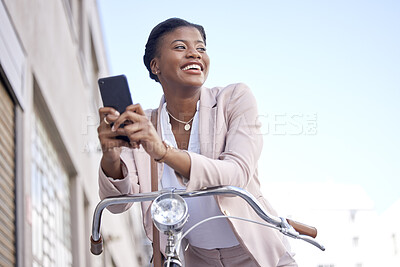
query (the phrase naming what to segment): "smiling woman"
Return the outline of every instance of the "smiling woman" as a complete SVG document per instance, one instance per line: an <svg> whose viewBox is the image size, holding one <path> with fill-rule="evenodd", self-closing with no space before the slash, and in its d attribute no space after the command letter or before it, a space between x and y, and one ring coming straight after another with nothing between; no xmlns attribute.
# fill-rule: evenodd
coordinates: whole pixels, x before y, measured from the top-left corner
<svg viewBox="0 0 400 267"><path fill-rule="evenodd" d="M172 187L191 190L220 185L231 185L241 187L258 197L258 199L270 213L276 215L269 203L261 196L257 165L262 147L262 137L257 119L258 113L255 99L249 88L243 84L232 84L225 87L217 87L210 89L203 86L207 78L210 62L206 49L206 36L203 27L174 17L161 23L151 31L146 47L144 62L152 79L160 83L164 93L158 108L144 112L139 104L129 106L124 113L120 114L113 109L106 107L99 110L100 116L99 137L103 152L99 177L100 193L101 198L118 194L128 194L151 191L150 172L150 161L154 160L163 166L158 183L163 188ZM209 222L200 226L187 235L188 249L184 252L186 266L261 266L265 267L288 266L297 266L288 247L286 239L279 233L261 226L249 226L243 222L224 219ZM243 202L236 198L218 196L214 197L195 198L188 202L189 218L186 229L206 218L217 215L227 214L248 219L259 220L256 214ZM152 230L149 203L144 203L142 207L145 231L150 240L157 242ZM129 205L109 208L113 212L121 212L129 208ZM129 137L129 142L114 138L120 134ZM160 239L160 247L165 248L166 238L163 234ZM118 127L127 121L131 121L123 128ZM115 123L113 127L104 121ZM157 123L150 122L151 118Z"/></svg>

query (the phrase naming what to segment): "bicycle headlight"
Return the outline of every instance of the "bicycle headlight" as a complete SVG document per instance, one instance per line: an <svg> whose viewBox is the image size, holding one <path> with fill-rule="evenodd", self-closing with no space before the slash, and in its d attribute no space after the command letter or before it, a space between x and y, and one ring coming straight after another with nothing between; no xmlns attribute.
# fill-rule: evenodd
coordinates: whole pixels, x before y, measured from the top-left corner
<svg viewBox="0 0 400 267"><path fill-rule="evenodd" d="M188 217L188 209L187 205L185 201L181 196L175 194L168 193L161 195L154 200L151 206L151 215L156 226L160 231L166 233L170 232L175 233L180 231L185 223Z"/></svg>

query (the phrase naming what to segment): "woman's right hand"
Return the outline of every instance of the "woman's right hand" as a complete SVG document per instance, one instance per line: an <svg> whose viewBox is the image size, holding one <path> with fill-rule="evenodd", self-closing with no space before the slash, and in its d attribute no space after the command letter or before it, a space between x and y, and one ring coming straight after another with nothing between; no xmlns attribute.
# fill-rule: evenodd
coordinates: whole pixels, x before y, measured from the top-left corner
<svg viewBox="0 0 400 267"><path fill-rule="evenodd" d="M101 161L101 166L104 173L108 176L116 179L123 178L122 173L120 159L121 147L130 145L125 141L120 139L116 139L117 133L112 131L111 130L111 123L115 122L120 116L119 112L114 109L110 107L103 107L99 109L100 124L97 129L99 139L103 154Z"/></svg>

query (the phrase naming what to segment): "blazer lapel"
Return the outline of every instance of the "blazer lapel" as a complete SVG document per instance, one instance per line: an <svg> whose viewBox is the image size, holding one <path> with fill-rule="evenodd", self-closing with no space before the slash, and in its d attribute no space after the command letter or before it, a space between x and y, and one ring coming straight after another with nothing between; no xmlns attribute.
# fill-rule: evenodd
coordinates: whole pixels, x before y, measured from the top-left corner
<svg viewBox="0 0 400 267"><path fill-rule="evenodd" d="M160 122L160 117L161 111L165 101L165 96L163 95L160 102L157 112L157 122L156 127L157 133L161 138L162 140L162 136ZM160 182L162 177L164 164L157 164L158 166L158 180L160 184Z"/></svg>
<svg viewBox="0 0 400 267"><path fill-rule="evenodd" d="M200 153L210 158L214 158L215 130L215 126L217 106L216 98L215 97L210 89L203 87L202 86L200 98L199 123L200 152Z"/></svg>

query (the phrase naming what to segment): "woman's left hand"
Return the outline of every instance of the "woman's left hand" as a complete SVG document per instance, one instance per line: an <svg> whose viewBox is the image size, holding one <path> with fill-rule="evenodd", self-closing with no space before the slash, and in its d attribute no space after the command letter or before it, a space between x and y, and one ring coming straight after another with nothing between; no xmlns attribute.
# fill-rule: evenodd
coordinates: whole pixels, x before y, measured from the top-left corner
<svg viewBox="0 0 400 267"><path fill-rule="evenodd" d="M116 131L118 134L127 136L130 140L130 144L132 148L139 148L140 145L142 145L146 152L153 158L158 159L163 157L166 152L166 148L163 143L156 130L150 120L146 117L144 112L140 104L135 104L127 107L125 112L121 114L119 118L115 121L113 126L112 131ZM122 124L126 125L122 128L118 127Z"/></svg>

